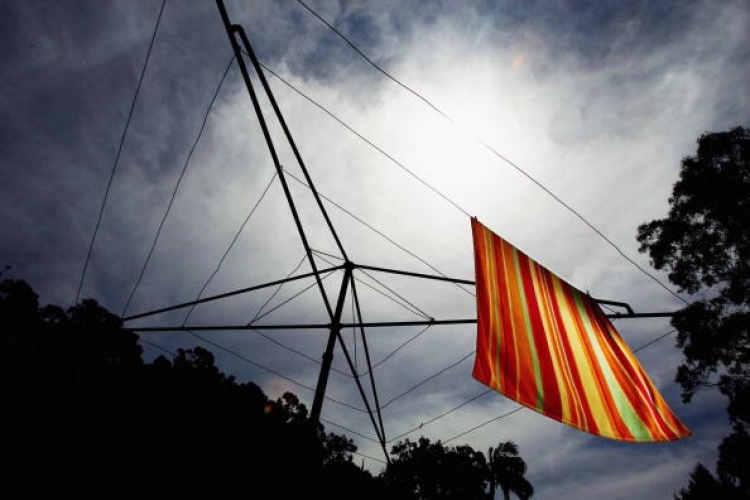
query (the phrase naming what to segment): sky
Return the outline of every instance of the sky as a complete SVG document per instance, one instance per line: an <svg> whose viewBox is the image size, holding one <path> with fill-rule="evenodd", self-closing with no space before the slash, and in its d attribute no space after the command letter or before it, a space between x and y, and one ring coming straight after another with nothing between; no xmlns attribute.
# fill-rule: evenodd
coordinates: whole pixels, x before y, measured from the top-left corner
<svg viewBox="0 0 750 500"><path fill-rule="evenodd" d="M473 280L473 260L469 213L573 285L595 297L630 303L637 312L677 311L683 303L634 266L574 214L482 144L491 146L578 212L630 258L666 283L666 276L651 269L635 238L638 225L664 216L682 158L695 152L699 135L748 124L750 102L750 7L746 1L352 2L309 0L309 5L383 69L438 107L452 122L367 63L350 46L296 1L226 1L231 21L243 25L261 62L285 80L267 77L317 190L329 200L323 203L350 259L357 263ZM189 154L233 52L214 3L167 0L114 176L80 294L124 316L196 299L242 288L311 270L236 62L226 75L193 153ZM11 266L2 277L28 280L44 304L73 305L88 250L162 2L158 1L55 2L6 0L0 4L0 174L0 268ZM471 375L475 325L369 329L367 339L370 357L375 364L416 336L374 370L388 440L423 425L405 436L486 449L508 439L518 443L538 498L668 498L687 483L688 475L698 460L713 469L717 445L728 432L724 398L710 390L683 405L673 378L682 357L671 334L636 354L675 412L695 433L678 443L630 444L592 436L524 409L464 433L519 406L498 393L488 393L437 420L430 420L486 391ZM327 335L325 330L217 331L202 334L210 344L186 332L142 333L147 360L182 347L209 346L224 372L258 384L272 399L292 390L309 408ZM475 318L475 298L453 284L372 273L356 273L365 321L419 320L415 309L437 319ZM314 282L300 281L197 306L187 325L327 323L325 308L315 287L273 310ZM337 347L322 416L327 430L351 436L364 456L383 459L341 350ZM320 268L340 255L308 189L290 177L289 186ZM615 325L633 350L671 331L668 318L617 320ZM300 170L265 97L260 98L284 170L302 179ZM182 326L186 309L129 322L128 326ZM342 334L361 374L366 366L362 342L349 328ZM174 199L140 284L133 292L173 192ZM340 272L323 281L330 296L338 296ZM376 474L384 465L360 455L354 458ZM352 319L351 300L346 298L343 320Z"/></svg>

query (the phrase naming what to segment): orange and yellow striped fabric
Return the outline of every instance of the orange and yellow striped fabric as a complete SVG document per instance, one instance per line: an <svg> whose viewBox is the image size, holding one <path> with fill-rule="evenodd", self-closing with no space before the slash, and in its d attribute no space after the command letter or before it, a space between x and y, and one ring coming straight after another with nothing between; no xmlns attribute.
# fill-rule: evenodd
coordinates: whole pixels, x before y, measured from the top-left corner
<svg viewBox="0 0 750 500"><path fill-rule="evenodd" d="M477 349L473 373L474 378L516 401L547 416L592 434L625 441L674 441L688 436L692 433L673 413L636 358L594 300L561 279L492 232L476 220L472 219L475 256L478 320Z"/></svg>

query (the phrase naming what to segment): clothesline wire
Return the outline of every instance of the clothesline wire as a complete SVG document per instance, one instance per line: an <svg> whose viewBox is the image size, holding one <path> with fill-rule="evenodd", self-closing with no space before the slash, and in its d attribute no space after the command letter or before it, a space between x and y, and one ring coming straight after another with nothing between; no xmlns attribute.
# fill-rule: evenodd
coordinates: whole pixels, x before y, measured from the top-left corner
<svg viewBox="0 0 750 500"><path fill-rule="evenodd" d="M258 309L252 320L250 322L251 324L256 321L262 312L265 307L276 297L283 287L286 281L284 281L278 285L274 291L262 305ZM307 255L303 255L296 266L291 272L286 275L285 279L289 280L288 279L303 265L307 258Z"/></svg>
<svg viewBox="0 0 750 500"><path fill-rule="evenodd" d="M248 326L253 326L254 322L259 320L269 315L290 302L303 294L314 287L317 286L317 282L314 282L309 285L264 313L254 318L253 322L249 323L248 322ZM337 270L327 272L321 279L321 282L324 281L335 274Z"/></svg>
<svg viewBox="0 0 750 500"><path fill-rule="evenodd" d="M153 255L160 236L175 200L180 186L187 170L194 152L203 134L210 114L225 80L235 60L234 56L232 56L215 90L203 117L202 122L197 135L190 149L176 183L165 211L156 232L151 245L136 282L124 305L121 316L125 316L133 298L142 281L149 263Z"/></svg>
<svg viewBox="0 0 750 500"><path fill-rule="evenodd" d="M320 420L328 424L342 429L353 434L373 442L377 444L381 444L377 439L354 430L350 428L334 422L325 418L321 417Z"/></svg>
<svg viewBox="0 0 750 500"><path fill-rule="evenodd" d="M377 362L371 366L373 371L392 357L404 347L410 343L418 338L428 330L433 325L427 325L415 335L411 337L402 343L387 355ZM366 375L369 371L365 371L362 375Z"/></svg>
<svg viewBox="0 0 750 500"><path fill-rule="evenodd" d="M677 329L673 329L661 335L644 344L637 348L631 352L636 353L654 344L677 331L675 330Z"/></svg>
<svg viewBox="0 0 750 500"><path fill-rule="evenodd" d="M359 456L378 462L384 465L387 465L387 462L383 460L376 458L370 456L356 451L353 451L352 453Z"/></svg>
<svg viewBox="0 0 750 500"><path fill-rule="evenodd" d="M415 305L410 301L382 282L363 269L358 269L359 272L365 275L400 299L407 304L414 310L416 311L418 315L426 319L435 319L426 313L420 308Z"/></svg>
<svg viewBox="0 0 750 500"><path fill-rule="evenodd" d="M443 441L444 445L465 435L475 431L491 423L496 421L507 417L525 408L524 406L520 406L516 408L482 423L469 429L450 438Z"/></svg>
<svg viewBox="0 0 750 500"><path fill-rule="evenodd" d="M259 330L252 328L251 330L260 336L268 341L273 343L284 349L308 360L320 366L322 363L317 359L289 346L266 334ZM331 370L339 374L351 378L355 378L351 374L343 371L337 368L332 366Z"/></svg>
<svg viewBox="0 0 750 500"><path fill-rule="evenodd" d="M107 204L108 198L117 169L125 141L134 112L136 104L144 79L154 44L159 28L166 2L166 0L163 0L157 18L153 33L148 48L145 60L128 114L124 129L118 147L104 195L90 243L77 289L74 304L78 303L88 267L98 232L100 228L105 208Z"/></svg>
<svg viewBox="0 0 750 500"><path fill-rule="evenodd" d="M275 171L260 196L249 212L220 259L216 267L203 285L197 295L195 301L199 300L206 289L220 270L222 265L250 220L255 213L260 204L264 199L276 178L277 174ZM197 305L193 304L188 310L183 321L182 327L183 325L184 327Z"/></svg>
<svg viewBox="0 0 750 500"><path fill-rule="evenodd" d="M387 442L390 443L397 440L438 420L474 401L494 391L492 389L488 389L476 395L456 406L433 418L421 423L413 428L399 435L392 438Z"/></svg>
<svg viewBox="0 0 750 500"><path fill-rule="evenodd" d="M173 358L177 357L177 353L174 352L158 344L145 339L141 336L139 334L139 341L156 349L168 354Z"/></svg>
<svg viewBox="0 0 750 500"><path fill-rule="evenodd" d="M473 355L474 355L476 351L472 351L457 361L441 369L437 372L433 374L419 382L400 394L394 397L382 405L380 406L382 411L394 402L420 387L430 380L432 380L447 371L457 366Z"/></svg>

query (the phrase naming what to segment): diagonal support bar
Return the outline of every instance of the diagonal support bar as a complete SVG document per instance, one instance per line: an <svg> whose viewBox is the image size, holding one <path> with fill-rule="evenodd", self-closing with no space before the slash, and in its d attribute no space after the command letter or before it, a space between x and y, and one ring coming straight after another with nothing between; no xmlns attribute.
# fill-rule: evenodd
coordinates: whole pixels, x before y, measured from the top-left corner
<svg viewBox="0 0 750 500"><path fill-rule="evenodd" d="M357 318L360 325L359 327L365 353L369 377L371 384L374 399L381 432L380 434L382 437L381 445L386 456L389 457L386 448L385 450L386 441L386 437L379 399L373 372L371 360L364 327L361 326L362 322L362 317L360 304L356 287L355 280L353 280L352 285L353 297L357 314Z"/></svg>
<svg viewBox="0 0 750 500"><path fill-rule="evenodd" d="M255 70L283 130L290 146L312 193L331 233L344 260L349 261L348 257L335 229L323 204L320 196L315 186L294 140L292 135L280 110L257 57L242 26L234 25L233 29L238 33L241 38Z"/></svg>
<svg viewBox="0 0 750 500"><path fill-rule="evenodd" d="M196 300L178 304L129 316L121 319L124 322L130 321L163 313L195 305L213 301L277 285L298 280L315 276L317 273L311 272L290 277L232 291ZM324 274L344 268L343 264L329 268L316 271L319 274Z"/></svg>
<svg viewBox="0 0 750 500"><path fill-rule="evenodd" d="M340 321L346 296L348 284L352 276L352 269L350 265L347 265L344 273L334 315L332 319L332 324L329 326L330 332L325 352L322 357L322 363L311 410L310 417L313 422L319 422L329 374L333 358L333 352L336 340L339 334L341 327Z"/></svg>
<svg viewBox="0 0 750 500"><path fill-rule="evenodd" d="M257 96L255 92L239 45L234 33L239 33L245 44L245 49L252 53L252 49L241 27L231 24L223 0L216 0L223 22L241 72L242 77L253 104L254 109L263 133L264 138L275 167L296 226L301 239L311 267L315 275L320 293L330 318L333 318L333 312L325 289L319 275L316 264L295 204L289 188L277 153Z"/></svg>
<svg viewBox="0 0 750 500"><path fill-rule="evenodd" d="M475 285L475 281L470 280L446 277L447 276L433 275L413 272L367 265L359 264L355 264L356 269L368 270L380 272L407 276L440 281L444 281L453 283L469 285Z"/></svg>

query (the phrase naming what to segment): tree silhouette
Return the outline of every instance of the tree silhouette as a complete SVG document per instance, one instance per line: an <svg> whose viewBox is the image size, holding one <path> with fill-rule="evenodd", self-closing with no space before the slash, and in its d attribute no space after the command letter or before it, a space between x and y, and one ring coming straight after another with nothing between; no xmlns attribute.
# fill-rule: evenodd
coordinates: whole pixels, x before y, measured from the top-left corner
<svg viewBox="0 0 750 500"><path fill-rule="evenodd" d="M703 498L704 492L719 489L725 492L715 497L730 498L728 491L743 498L750 498L750 461L747 456L747 430L750 423L750 266L750 132L740 126L726 132L704 134L698 140L697 154L683 159L679 179L673 187L668 217L639 226L637 235L641 252L648 252L654 267L667 270L670 281L683 290L699 298L672 317L672 324L678 331L677 344L684 352L684 362L678 369L676 378L682 389L683 401L689 402L700 388L716 386L730 401L728 412L734 431L721 445L716 479L700 463L692 473L690 485L679 493L681 499Z"/></svg>
<svg viewBox="0 0 750 500"><path fill-rule="evenodd" d="M353 442L345 437L326 433L322 426L309 421L306 407L290 392L273 402L252 382L241 383L219 370L212 353L205 348L179 349L172 360L162 356L150 363L144 363L137 335L123 328L120 319L88 299L65 311L55 306L40 307L37 296L26 282L6 279L0 282L0 395L3 405L3 423L0 427L1 457L4 463L3 486L15 496L33 497L50 493L89 496L129 495L134 496L225 495L267 498L293 498L324 495L328 498L349 498L353 491L363 490L362 498L383 498L377 479L352 463Z"/></svg>
<svg viewBox="0 0 750 500"><path fill-rule="evenodd" d="M722 391L730 396L737 388L734 384L748 380L748 360L750 356L750 187L750 131L738 127L727 132L706 134L699 138L697 155L684 158L679 179L673 189L668 217L640 225L637 237L643 252L648 252L655 268L669 270L669 281L691 294L701 292L705 297L694 302L673 318L673 325L679 330L678 343L685 353L685 363L679 368L678 380L682 387L684 399L689 402L699 386L718 383ZM719 377L720 367L726 368Z"/></svg>
<svg viewBox="0 0 750 500"><path fill-rule="evenodd" d="M311 422L306 406L291 392L271 401L253 382L241 382L219 370L212 352L202 347L178 349L172 358L160 356L150 363L144 362L138 336L123 327L120 319L89 299L67 310L54 306L39 307L38 297L26 282L6 279L0 282L0 397L3 404L3 422L0 426L0 457L4 464L2 485L9 491L8 495L30 497L67 494L89 496L129 495L134 496L248 496L252 498L281 498L324 497L328 499L486 499L492 472L484 455L468 446L448 447L421 437L417 443L406 440L393 447L394 460L378 478L352 461L357 448L349 437L326 432L322 424ZM498 473L501 483L524 499L534 491L529 483ZM496 454L497 465L505 462Z"/></svg>
<svg viewBox="0 0 750 500"><path fill-rule="evenodd" d="M731 493L721 482L717 480L703 464L698 463L691 474L688 487L682 489L679 493L675 495L675 500L702 500L715 498L718 499L727 499L732 498Z"/></svg>
<svg viewBox="0 0 750 500"><path fill-rule="evenodd" d="M510 500L510 493L514 494L523 500L530 498L533 494L534 490L531 484L525 477L527 467L523 459L519 456L518 447L513 441L500 442L494 449L490 448L488 453L489 459L490 483L490 498L494 498L496 486L498 484L503 492L504 500Z"/></svg>
<svg viewBox="0 0 750 500"><path fill-rule="evenodd" d="M427 438L421 437L416 443L408 439L393 446L391 454L395 456L382 475L391 497L395 498L440 499L460 498L467 499L485 499L486 473L486 460L481 452L477 453L469 447L446 448L440 441L433 443Z"/></svg>
<svg viewBox="0 0 750 500"><path fill-rule="evenodd" d="M427 438L422 437L416 442L407 440L397 443L392 449L392 453L395 457L382 476L392 498L443 499L474 499L494 498L496 484L500 484L507 498L511 491L523 499L531 497L534 489L525 478L526 465L518 453L518 447L513 442L501 443L496 450L490 449L490 459L489 463L482 452L476 451L469 446L445 447L440 441L433 443Z"/></svg>

